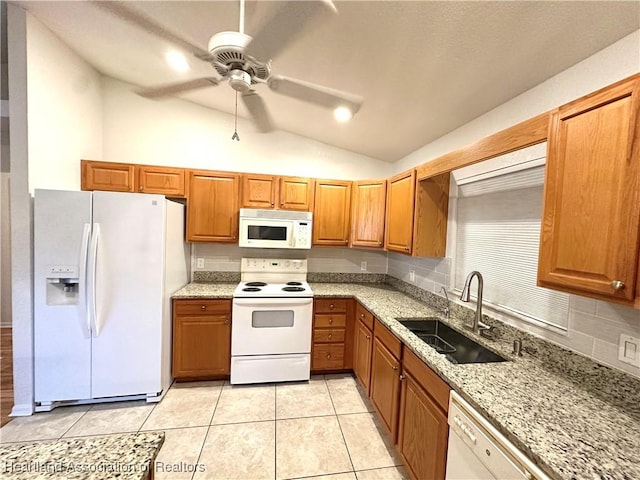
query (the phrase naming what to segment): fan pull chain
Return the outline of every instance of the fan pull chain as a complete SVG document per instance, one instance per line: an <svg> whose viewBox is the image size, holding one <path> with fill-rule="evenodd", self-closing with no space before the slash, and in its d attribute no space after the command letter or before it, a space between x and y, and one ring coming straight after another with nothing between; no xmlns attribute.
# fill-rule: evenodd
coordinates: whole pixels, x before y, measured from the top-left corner
<svg viewBox="0 0 640 480"><path fill-rule="evenodd" d="M239 134L238 136L237 129L237 101L238 93L236 90L235 110L235 118L234 129L234 133L232 136L232 140L235 140L240 141Z"/></svg>

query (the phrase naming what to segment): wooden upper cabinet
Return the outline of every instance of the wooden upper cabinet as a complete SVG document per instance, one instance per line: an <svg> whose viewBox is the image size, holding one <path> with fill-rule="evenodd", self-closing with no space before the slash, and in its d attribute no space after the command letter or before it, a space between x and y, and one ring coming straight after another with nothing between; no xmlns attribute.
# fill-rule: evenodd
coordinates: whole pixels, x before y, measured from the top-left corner
<svg viewBox="0 0 640 480"><path fill-rule="evenodd" d="M271 209L276 207L278 184L278 177L274 176L257 174L242 174L242 195L241 206L247 208Z"/></svg>
<svg viewBox="0 0 640 480"><path fill-rule="evenodd" d="M298 177L285 177L257 174L242 174L242 189L241 206L245 208L278 209L305 211L312 211L314 192L314 179Z"/></svg>
<svg viewBox="0 0 640 480"><path fill-rule="evenodd" d="M397 175L388 180L387 193L386 217L385 248L388 250L408 254L412 253L414 214L415 186L416 174L414 169Z"/></svg>
<svg viewBox="0 0 640 480"><path fill-rule="evenodd" d="M185 170L180 168L140 165L138 168L137 182L138 186L137 191L141 193L162 194L171 197L185 197Z"/></svg>
<svg viewBox="0 0 640 480"><path fill-rule="evenodd" d="M279 177L279 194L280 208L288 210L309 211L313 211L314 199L314 192L315 182L313 179L300 177Z"/></svg>
<svg viewBox="0 0 640 480"><path fill-rule="evenodd" d="M129 164L81 160L81 189L90 191L95 190L112 191L129 192L133 192L136 183L135 176L136 166Z"/></svg>
<svg viewBox="0 0 640 480"><path fill-rule="evenodd" d="M577 100L557 109L552 114L550 123L538 276L538 285L602 299L633 303L638 275L640 204L640 124L638 116L640 101L640 76L635 76Z"/></svg>
<svg viewBox="0 0 640 480"><path fill-rule="evenodd" d="M237 242L238 234L239 200L240 174L226 172L216 172L203 170L189 171L189 196L187 204L187 241L218 242Z"/></svg>
<svg viewBox="0 0 640 480"><path fill-rule="evenodd" d="M326 245L347 246L349 239L351 195L351 181L329 180L316 180L313 222L313 245Z"/></svg>
<svg viewBox="0 0 640 480"><path fill-rule="evenodd" d="M384 244L385 211L387 183L386 180L369 180L367 181L359 181L353 183L353 192L351 224L351 235L350 246L357 247L383 248Z"/></svg>
<svg viewBox="0 0 640 480"><path fill-rule="evenodd" d="M450 179L450 173L444 173L416 182L416 188L412 255L426 257L444 257L446 253L446 247L448 212Z"/></svg>

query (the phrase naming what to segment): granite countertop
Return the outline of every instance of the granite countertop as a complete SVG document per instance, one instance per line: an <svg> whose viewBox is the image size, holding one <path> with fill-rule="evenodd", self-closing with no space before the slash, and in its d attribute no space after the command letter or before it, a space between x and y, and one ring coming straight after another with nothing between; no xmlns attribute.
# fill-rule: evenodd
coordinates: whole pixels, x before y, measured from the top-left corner
<svg viewBox="0 0 640 480"><path fill-rule="evenodd" d="M127 480L148 479L158 452L164 441L164 432L147 432L96 437L66 439L50 442L12 444L0 446L0 476L4 479L18 480L57 479L106 480L110 479Z"/></svg>
<svg viewBox="0 0 640 480"><path fill-rule="evenodd" d="M500 363L455 365L420 340L395 319L434 316L443 318L440 311L385 284L311 283L315 297L354 297L369 310L445 381L468 401L499 430L550 476L557 479L592 479L625 480L640 479L640 381L626 374L597 364L586 358L525 335L525 353L521 358L510 355L517 330L502 324L497 325L498 338L489 340L464 329L464 334L511 360ZM231 296L236 284L191 284L175 294L174 298L187 298ZM461 331L465 319L455 317L457 308L452 308L454 313L447 323Z"/></svg>

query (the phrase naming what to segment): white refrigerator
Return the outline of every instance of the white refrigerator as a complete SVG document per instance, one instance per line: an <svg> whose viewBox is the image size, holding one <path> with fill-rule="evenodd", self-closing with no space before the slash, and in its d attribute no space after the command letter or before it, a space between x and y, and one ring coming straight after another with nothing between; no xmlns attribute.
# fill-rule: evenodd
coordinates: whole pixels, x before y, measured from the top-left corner
<svg viewBox="0 0 640 480"><path fill-rule="evenodd" d="M107 192L36 190L34 197L34 313L35 399L37 411L48 410L60 404L145 398L149 401L160 401L171 382L171 294L188 283L189 261L188 247L184 242L184 206L159 195Z"/></svg>

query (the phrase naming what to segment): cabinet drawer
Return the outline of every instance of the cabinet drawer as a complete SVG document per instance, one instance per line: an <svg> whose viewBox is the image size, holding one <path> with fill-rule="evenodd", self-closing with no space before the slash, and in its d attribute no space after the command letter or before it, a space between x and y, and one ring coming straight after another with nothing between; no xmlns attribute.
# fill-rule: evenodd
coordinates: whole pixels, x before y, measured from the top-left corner
<svg viewBox="0 0 640 480"><path fill-rule="evenodd" d="M359 303L357 303L356 312L356 318L360 321L364 323L371 331L374 327L374 318L372 314L364 307Z"/></svg>
<svg viewBox="0 0 640 480"><path fill-rule="evenodd" d="M375 322L374 333L374 337L378 339L396 358L396 359L400 359L401 355L401 351L402 343L386 326L376 319Z"/></svg>
<svg viewBox="0 0 640 480"><path fill-rule="evenodd" d="M344 356L345 346L343 342L339 344L314 344L312 364L312 369L339 369L344 368Z"/></svg>
<svg viewBox="0 0 640 480"><path fill-rule="evenodd" d="M346 323L346 314L316 314L314 317L314 328L340 327L345 327Z"/></svg>
<svg viewBox="0 0 640 480"><path fill-rule="evenodd" d="M226 313L231 314L231 301L226 299L219 299L213 300L209 299L195 300L174 300L174 311L176 315L205 315L214 313L217 314Z"/></svg>
<svg viewBox="0 0 640 480"><path fill-rule="evenodd" d="M315 312L318 313L347 312L347 299L315 299Z"/></svg>
<svg viewBox="0 0 640 480"><path fill-rule="evenodd" d="M319 329L315 328L313 335L313 343L343 343L345 340L345 328L329 329Z"/></svg>

